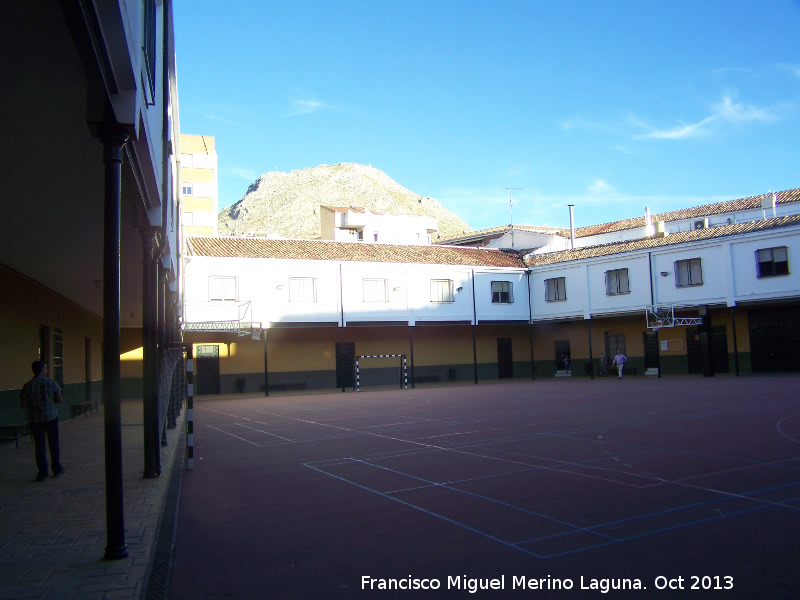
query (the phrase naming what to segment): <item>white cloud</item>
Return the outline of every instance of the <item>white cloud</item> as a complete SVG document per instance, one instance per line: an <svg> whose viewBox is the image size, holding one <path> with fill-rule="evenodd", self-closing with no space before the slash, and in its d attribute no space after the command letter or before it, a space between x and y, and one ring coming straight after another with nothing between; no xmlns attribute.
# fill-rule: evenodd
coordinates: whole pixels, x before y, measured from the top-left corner
<svg viewBox="0 0 800 600"><path fill-rule="evenodd" d="M770 110L766 108L758 108L748 104L736 104L730 96L724 96L721 102L713 106L714 116L726 121L735 122L764 121L774 121L779 118Z"/></svg>
<svg viewBox="0 0 800 600"><path fill-rule="evenodd" d="M635 139L664 139L675 140L699 137L707 134L708 130L706 128L709 124L716 120L716 116L712 115L696 123L690 124L681 124L668 129L660 129L652 130L647 133L632 136Z"/></svg>
<svg viewBox="0 0 800 600"><path fill-rule="evenodd" d="M298 116L311 113L324 108L329 108L329 106L323 102L312 98L304 98L302 99L295 99L291 101L291 107L286 116L289 117Z"/></svg>

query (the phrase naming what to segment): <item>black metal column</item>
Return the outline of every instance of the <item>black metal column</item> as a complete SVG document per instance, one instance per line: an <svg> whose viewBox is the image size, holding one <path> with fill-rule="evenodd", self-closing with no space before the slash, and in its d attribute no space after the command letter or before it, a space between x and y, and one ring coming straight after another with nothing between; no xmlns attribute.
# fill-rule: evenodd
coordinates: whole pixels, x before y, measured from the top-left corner
<svg viewBox="0 0 800 600"><path fill-rule="evenodd" d="M109 560L117 560L129 556L125 541L121 429L120 304L120 235L121 195L121 166L123 158L123 148L129 137L120 128L112 126L103 131L104 193L103 311L103 383L105 463L106 511L107 541L103 558Z"/></svg>
<svg viewBox="0 0 800 600"><path fill-rule="evenodd" d="M589 354L589 364L590 368L589 371L590 375L590 379L594 379L593 372L593 362L592 339L592 322L590 318L587 321L588 334Z"/></svg>
<svg viewBox="0 0 800 600"><path fill-rule="evenodd" d="M740 371L738 351L738 347L736 327L736 314L735 307L731 307L731 316L732 332L734 351L734 355L735 373L737 377L740 376Z"/></svg>
<svg viewBox="0 0 800 600"><path fill-rule="evenodd" d="M410 352L410 356L411 386L413 390L415 387L414 360L414 349L413 336L414 326L409 326L409 336Z"/></svg>
<svg viewBox="0 0 800 600"><path fill-rule="evenodd" d="M158 271L154 251L154 231L146 225L141 229L143 254L142 259L142 302L143 382L144 478L156 478L159 474L158 406L157 384L158 358L157 346L158 338Z"/></svg>

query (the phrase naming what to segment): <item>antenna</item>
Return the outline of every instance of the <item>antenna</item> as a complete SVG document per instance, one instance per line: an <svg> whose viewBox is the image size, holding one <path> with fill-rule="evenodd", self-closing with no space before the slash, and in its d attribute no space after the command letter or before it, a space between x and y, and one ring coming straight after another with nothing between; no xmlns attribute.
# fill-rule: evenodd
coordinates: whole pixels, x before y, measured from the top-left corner
<svg viewBox="0 0 800 600"><path fill-rule="evenodd" d="M512 250L514 247L514 240L513 217L513 205L512 190L521 191L521 188L506 187L508 194L509 203L510 211L510 218L511 240L511 244Z"/></svg>

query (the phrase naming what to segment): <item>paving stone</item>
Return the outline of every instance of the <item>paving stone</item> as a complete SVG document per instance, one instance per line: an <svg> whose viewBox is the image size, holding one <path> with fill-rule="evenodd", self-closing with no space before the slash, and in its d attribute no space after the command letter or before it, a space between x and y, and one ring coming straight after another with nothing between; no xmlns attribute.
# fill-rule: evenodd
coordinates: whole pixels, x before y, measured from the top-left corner
<svg viewBox="0 0 800 600"><path fill-rule="evenodd" d="M144 592L157 537L159 524L178 446L186 443L183 426L167 431L168 446L161 448L162 475L156 479L142 479L144 455L141 400L123 400L122 405L123 489L123 509L128 557L117 561L105 561L106 530L104 432L103 410L88 418L77 418L60 423L61 460L67 470L63 477L34 482L35 471L33 444L22 443L18 449L12 444L0 444L0 464L4 465L0 479L0 555L0 600L140 600ZM176 476L181 477L180 464Z"/></svg>

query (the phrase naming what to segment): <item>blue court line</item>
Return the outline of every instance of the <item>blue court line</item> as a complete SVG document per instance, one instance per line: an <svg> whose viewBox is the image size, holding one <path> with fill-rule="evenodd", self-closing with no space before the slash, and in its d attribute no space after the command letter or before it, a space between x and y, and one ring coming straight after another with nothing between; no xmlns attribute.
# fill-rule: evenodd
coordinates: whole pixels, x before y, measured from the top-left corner
<svg viewBox="0 0 800 600"><path fill-rule="evenodd" d="M551 521L570 528L567 532L516 542L507 542L470 526L391 495L403 490L382 492L304 463L309 468L349 484L397 502L473 532L487 538L539 558L549 558L567 555L665 532L772 507L786 507L786 505L764 501L756 498L752 499L746 496L797 486L799 482L752 491L740 496L723 496L700 502L598 524L587 527L583 527L475 493L453 487L449 484L441 484L399 471L360 460L352 459L338 464L358 463L421 481L428 484L415 489L437 487L475 497L481 500L507 507L525 514ZM761 504L749 508L703 518L620 538L616 538L596 531L601 528L717 503L722 503L742 498ZM585 546L564 552L549 554L541 554L519 546L572 535L582 532L606 539L606 542ZM798 501L799 497L788 500L788 502Z"/></svg>

